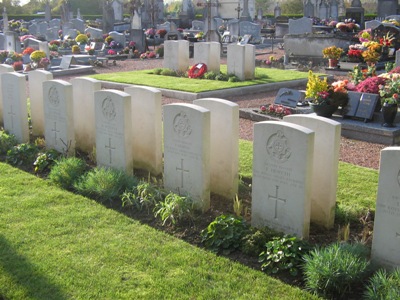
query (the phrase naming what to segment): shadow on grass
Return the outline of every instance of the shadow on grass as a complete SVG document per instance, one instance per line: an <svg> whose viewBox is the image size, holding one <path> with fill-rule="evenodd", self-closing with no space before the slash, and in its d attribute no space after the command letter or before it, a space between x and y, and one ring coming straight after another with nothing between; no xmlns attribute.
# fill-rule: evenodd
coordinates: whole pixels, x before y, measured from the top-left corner
<svg viewBox="0 0 400 300"><path fill-rule="evenodd" d="M39 270L31 263L27 259L16 252L5 238L0 234L0 268L10 276L13 280L14 285L20 285L24 291L27 298L36 299L51 299L64 300L68 299L57 286L44 276L43 272ZM0 299L7 299L4 295L0 295Z"/></svg>

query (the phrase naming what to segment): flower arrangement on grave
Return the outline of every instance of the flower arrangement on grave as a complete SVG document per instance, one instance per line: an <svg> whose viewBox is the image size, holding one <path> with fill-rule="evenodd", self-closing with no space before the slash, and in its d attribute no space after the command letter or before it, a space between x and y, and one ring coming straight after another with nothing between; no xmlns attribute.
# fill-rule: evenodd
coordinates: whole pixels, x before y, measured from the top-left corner
<svg viewBox="0 0 400 300"><path fill-rule="evenodd" d="M39 63L41 59L46 57L46 53L45 52L40 50L35 50L37 51L32 52L30 56L31 61L37 63Z"/></svg>
<svg viewBox="0 0 400 300"><path fill-rule="evenodd" d="M28 47L24 49L22 53L24 55L29 55L36 50L31 47Z"/></svg>
<svg viewBox="0 0 400 300"><path fill-rule="evenodd" d="M38 64L38 67L41 68L47 69L47 68L50 64L50 60L46 57L45 57L41 59Z"/></svg>
<svg viewBox="0 0 400 300"><path fill-rule="evenodd" d="M113 37L108 35L108 37L107 35L104 39L107 44L109 44L114 40Z"/></svg>
<svg viewBox="0 0 400 300"><path fill-rule="evenodd" d="M107 54L110 55L115 55L118 53L114 50L111 49L107 51Z"/></svg>
<svg viewBox="0 0 400 300"><path fill-rule="evenodd" d="M160 36L160 38L165 38L163 37L167 34L167 30L165 29L161 29L157 30L156 34Z"/></svg>
<svg viewBox="0 0 400 300"><path fill-rule="evenodd" d="M164 55L164 48L165 47L161 46L157 48L156 53L156 57L158 54L158 57L163 57Z"/></svg>
<svg viewBox="0 0 400 300"><path fill-rule="evenodd" d="M148 37L153 38L156 33L156 30L154 28L150 28L145 31L145 35Z"/></svg>
<svg viewBox="0 0 400 300"><path fill-rule="evenodd" d="M268 107L268 108L264 105L260 106L260 110L259 113L269 115L283 119L282 118L285 116L292 114L292 110L288 107L282 106L284 105L270 104Z"/></svg>
<svg viewBox="0 0 400 300"><path fill-rule="evenodd" d="M137 44L133 41L130 41L128 45L129 48L133 50L135 50L135 45Z"/></svg>
<svg viewBox="0 0 400 300"><path fill-rule="evenodd" d="M32 38L37 38L35 36L31 35L24 35L20 37L20 41L23 42L27 39Z"/></svg>
<svg viewBox="0 0 400 300"><path fill-rule="evenodd" d="M323 56L325 58L338 60L344 51L342 48L335 46L329 46L331 47L327 47L322 50Z"/></svg>
<svg viewBox="0 0 400 300"><path fill-rule="evenodd" d="M88 36L85 34L80 34L76 36L75 41L79 44L87 44L89 40Z"/></svg>
<svg viewBox="0 0 400 300"><path fill-rule="evenodd" d="M387 20L383 20L382 23L387 23L392 24L398 27L400 27L400 22L395 19L389 19Z"/></svg>
<svg viewBox="0 0 400 300"><path fill-rule="evenodd" d="M227 28L226 29L225 25L220 25L218 29L219 32L224 32Z"/></svg>
<svg viewBox="0 0 400 300"><path fill-rule="evenodd" d="M15 71L19 71L23 70L23 62L21 61L17 61L13 63L13 67Z"/></svg>
<svg viewBox="0 0 400 300"><path fill-rule="evenodd" d="M77 45L73 45L71 49L72 53L75 54L79 54L80 52L80 47Z"/></svg>
<svg viewBox="0 0 400 300"><path fill-rule="evenodd" d="M119 44L115 41L111 41L109 44L109 46L113 49L117 48L117 44Z"/></svg>
<svg viewBox="0 0 400 300"><path fill-rule="evenodd" d="M379 86L381 85L385 85L386 79L387 78L377 76L373 76L367 78L356 85L355 90L357 92L364 93L368 93L379 94Z"/></svg>
<svg viewBox="0 0 400 300"><path fill-rule="evenodd" d="M339 22L336 24L336 28L341 31L344 32L354 32L359 30L360 29L360 25L356 23L356 21L352 19L345 19L344 22Z"/></svg>
<svg viewBox="0 0 400 300"><path fill-rule="evenodd" d="M202 40L204 36L204 32L201 31L199 32L195 35L195 38L199 39L197 40Z"/></svg>
<svg viewBox="0 0 400 300"><path fill-rule="evenodd" d="M397 76L393 74L390 74L384 84L379 85L379 94L381 98L381 104L384 105L385 103L390 104L400 104L400 99L399 95L400 91L400 76Z"/></svg>
<svg viewBox="0 0 400 300"><path fill-rule="evenodd" d="M193 65L188 71L188 78L201 78L207 71L207 65L204 63L200 63Z"/></svg>

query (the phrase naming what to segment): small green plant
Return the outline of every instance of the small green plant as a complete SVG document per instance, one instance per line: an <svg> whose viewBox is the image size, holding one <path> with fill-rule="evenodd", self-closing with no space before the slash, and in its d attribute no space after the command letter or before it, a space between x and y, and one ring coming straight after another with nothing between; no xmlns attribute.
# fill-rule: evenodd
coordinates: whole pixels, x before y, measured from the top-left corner
<svg viewBox="0 0 400 300"><path fill-rule="evenodd" d="M283 237L275 237L270 241L265 244L265 250L259 254L259 260L262 264L261 266L261 270L267 273L275 274L281 271L288 271L292 276L296 276L299 272L301 266L303 262L303 256L308 252L310 248L308 244L304 241L296 237L288 235L284 235Z"/></svg>
<svg viewBox="0 0 400 300"><path fill-rule="evenodd" d="M161 73L163 70L163 68L156 68L152 70L153 74L157 75L161 75Z"/></svg>
<svg viewBox="0 0 400 300"><path fill-rule="evenodd" d="M49 174L49 180L58 186L68 190L72 190L75 182L79 180L82 175L86 172L87 168L85 161L81 159L74 157L68 158L62 158L55 163L51 170Z"/></svg>
<svg viewBox="0 0 400 300"><path fill-rule="evenodd" d="M249 233L243 237L242 242L242 246L241 251L245 254L255 257L258 257L265 247L266 243L271 240L275 237L282 235L275 231L267 227L259 229L252 227Z"/></svg>
<svg viewBox="0 0 400 300"><path fill-rule="evenodd" d="M306 285L307 289L316 294L332 297L339 297L343 298L347 293L351 292L351 288L362 283L369 271L369 263L365 255L366 251L360 250L366 246L358 244L342 244L336 243L320 249L315 249L308 254L304 256L304 272Z"/></svg>
<svg viewBox="0 0 400 300"><path fill-rule="evenodd" d="M216 253L221 252L226 255L234 251L239 249L242 245L242 241L244 236L249 232L249 226L243 218L231 215L220 215L213 221L201 232L202 242L206 248Z"/></svg>
<svg viewBox="0 0 400 300"><path fill-rule="evenodd" d="M35 159L38 152L38 148L34 145L25 143L14 146L11 149L7 151L6 161L11 164L15 166L30 165L32 165Z"/></svg>
<svg viewBox="0 0 400 300"><path fill-rule="evenodd" d="M363 297L368 300L394 299L400 299L400 268L396 268L392 273L388 273L386 270L382 269L377 271L370 279Z"/></svg>
<svg viewBox="0 0 400 300"><path fill-rule="evenodd" d="M229 75L228 82L239 82L240 80L237 76L233 75L231 75L230 77Z"/></svg>
<svg viewBox="0 0 400 300"><path fill-rule="evenodd" d="M122 198L122 207L134 207L139 210L142 210L143 208L147 209L148 213L155 207L158 202L162 201L164 196L162 191L155 185L149 182L145 182L141 181L136 187L133 191L127 191L123 193Z"/></svg>
<svg viewBox="0 0 400 300"><path fill-rule="evenodd" d="M174 225L179 222L185 220L189 220L193 219L194 209L194 204L191 198L178 195L172 192L170 192L163 201L157 203L155 209L155 217L160 217L163 222L163 226L168 221Z"/></svg>
<svg viewBox="0 0 400 300"><path fill-rule="evenodd" d="M209 71L204 74L204 79L212 80L216 80L215 79L218 74L219 73L217 73L213 71Z"/></svg>
<svg viewBox="0 0 400 300"><path fill-rule="evenodd" d="M39 153L34 163L33 162L34 167L34 171L37 173L43 173L43 172L48 170L54 165L56 160L61 156L61 153L53 149L51 149L43 153Z"/></svg>
<svg viewBox="0 0 400 300"><path fill-rule="evenodd" d="M240 217L242 214L244 209L243 208L243 204L241 200L239 200L237 193L234 200L233 198L233 209L236 216Z"/></svg>
<svg viewBox="0 0 400 300"><path fill-rule="evenodd" d="M163 46L159 46L161 47L157 48L156 53L157 55L158 53L159 57L163 57L164 55L164 47Z"/></svg>
<svg viewBox="0 0 400 300"><path fill-rule="evenodd" d="M176 71L175 71L171 69L165 68L161 71L160 75L167 76L171 76L176 77L177 75Z"/></svg>
<svg viewBox="0 0 400 300"><path fill-rule="evenodd" d="M0 131L0 155L5 155L10 149L18 144L18 142L14 135L6 133L5 131Z"/></svg>
<svg viewBox="0 0 400 300"><path fill-rule="evenodd" d="M124 172L119 170L108 168L95 168L82 176L81 180L75 182L74 185L75 190L80 194L93 198L100 202L112 201L117 199L127 190L133 190L137 184L137 178L128 175Z"/></svg>
<svg viewBox="0 0 400 300"><path fill-rule="evenodd" d="M228 81L229 78L228 75L221 73L219 74L215 77L215 80L220 81Z"/></svg>

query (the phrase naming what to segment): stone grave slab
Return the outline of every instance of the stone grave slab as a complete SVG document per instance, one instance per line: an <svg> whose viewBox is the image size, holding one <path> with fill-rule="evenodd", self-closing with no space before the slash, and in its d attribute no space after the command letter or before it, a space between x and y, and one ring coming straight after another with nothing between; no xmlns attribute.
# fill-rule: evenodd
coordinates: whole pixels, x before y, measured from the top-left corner
<svg viewBox="0 0 400 300"><path fill-rule="evenodd" d="M209 110L199 106L191 104L170 104L164 106L164 185L165 189L175 192L181 195L189 195L195 202L195 207L203 211L209 210L210 204L210 114Z"/></svg>
<svg viewBox="0 0 400 300"><path fill-rule="evenodd" d="M29 93L31 113L32 129L32 134L35 136L44 136L45 132L44 125L44 105L43 101L44 97L43 90L43 83L53 79L52 73L44 70L33 70L28 73L29 89Z"/></svg>
<svg viewBox="0 0 400 300"><path fill-rule="evenodd" d="M164 52L163 67L171 69L177 71L186 71L189 65L189 42L185 40L180 40L176 41L172 40L164 41Z"/></svg>
<svg viewBox="0 0 400 300"><path fill-rule="evenodd" d="M79 19L72 19L71 22L73 24L73 28L77 30L81 33L84 33L85 31L85 24L83 20Z"/></svg>
<svg viewBox="0 0 400 300"><path fill-rule="evenodd" d="M282 88L278 90L278 92L276 97L274 103L277 104L293 108L297 108L297 103L302 101L304 99L304 95L299 91L294 89Z"/></svg>
<svg viewBox="0 0 400 300"><path fill-rule="evenodd" d="M54 149L64 154L73 155L75 154L75 144L73 110L72 85L68 82L61 80L51 80L43 83L43 93L45 135L46 147L52 149Z"/></svg>
<svg viewBox="0 0 400 300"><path fill-rule="evenodd" d="M400 266L400 180L400 147L388 147L381 151L379 178L374 224L371 256L371 260L378 265L389 269L393 269Z"/></svg>
<svg viewBox="0 0 400 300"><path fill-rule="evenodd" d="M126 40L125 35L115 31L113 31L108 34L113 38L115 42L120 43L122 47L124 47L126 42Z"/></svg>
<svg viewBox="0 0 400 300"><path fill-rule="evenodd" d="M240 36L249 35L251 35L253 39L261 39L261 25L256 23L254 23L247 21L243 21L239 23L239 30Z"/></svg>
<svg viewBox="0 0 400 300"><path fill-rule="evenodd" d="M0 91L2 91L2 82L1 78L2 74L10 72L14 72L14 70L12 66L5 64L0 64ZM4 93L0 92L0 125L2 125L4 124L3 113L3 94Z"/></svg>
<svg viewBox="0 0 400 300"><path fill-rule="evenodd" d="M95 136L96 136L95 119L95 105L94 92L101 90L101 82L93 78L77 77L71 80L73 88L73 104L74 126L76 144L76 148L81 150L86 153L92 153L96 145Z"/></svg>
<svg viewBox="0 0 400 300"><path fill-rule="evenodd" d="M328 229L332 228L334 224L337 186L341 130L341 124L331 119L317 116L313 114L305 115L296 114L283 117L283 121L299 125L315 131L312 183L311 200L311 221Z"/></svg>
<svg viewBox="0 0 400 300"><path fill-rule="evenodd" d="M24 75L14 72L6 72L1 74L3 107L3 117L4 129L15 136L19 143L25 143L29 142L29 131L28 118L27 105L26 84L26 80Z"/></svg>
<svg viewBox="0 0 400 300"><path fill-rule="evenodd" d="M286 122L269 121L254 123L253 164L252 197L252 216L251 220L252 226L260 228L266 226L285 233L295 235L301 238L308 238L309 234L311 191L314 149L314 132L307 128Z"/></svg>
<svg viewBox="0 0 400 300"><path fill-rule="evenodd" d="M160 90L151 87L135 86L129 86L123 90L131 96L132 131L133 141L132 147L134 163L135 168L147 170L153 174L158 175L162 173L162 95Z"/></svg>
<svg viewBox="0 0 400 300"><path fill-rule="evenodd" d="M103 90L95 92L95 111L96 133L96 158L98 166L113 168L124 171L129 174L133 173L132 133L131 106L130 95L124 92L115 90Z"/></svg>
<svg viewBox="0 0 400 300"><path fill-rule="evenodd" d="M60 68L63 69L69 69L71 65L76 65L77 63L77 61L73 55L63 55L60 64Z"/></svg>
<svg viewBox="0 0 400 300"><path fill-rule="evenodd" d="M377 20L369 20L371 21L366 21L365 24L365 29L374 29L382 24L383 23Z"/></svg>
<svg viewBox="0 0 400 300"><path fill-rule="evenodd" d="M348 104L345 106L344 111L344 116L349 117L354 117L356 113L361 97L361 93L349 91L348 94L348 99L349 97Z"/></svg>
<svg viewBox="0 0 400 300"><path fill-rule="evenodd" d="M194 64L201 63L205 63L207 66L207 71L213 71L219 74L220 70L220 57L221 47L220 43L216 42L203 42L199 43L194 43Z"/></svg>
<svg viewBox="0 0 400 300"><path fill-rule="evenodd" d="M93 28L94 27L89 27L85 29L85 33L89 33L91 37L91 39L99 39L103 37L103 33L101 29Z"/></svg>
<svg viewBox="0 0 400 300"><path fill-rule="evenodd" d="M312 33L312 27L313 23L312 19L305 17L295 20L293 19L289 19L289 34L298 35L308 33Z"/></svg>
<svg viewBox="0 0 400 300"><path fill-rule="evenodd" d="M373 113L374 115L375 108L379 100L379 95L376 94L364 93L361 96L359 104L356 113L355 117L360 118L365 120L371 120L373 117Z"/></svg>
<svg viewBox="0 0 400 300"><path fill-rule="evenodd" d="M207 109L211 112L210 160L210 183L211 191L228 199L234 199L236 194L238 194L238 190L239 140L239 106L235 103L226 100L215 98L204 98L193 101L193 104L198 105Z"/></svg>

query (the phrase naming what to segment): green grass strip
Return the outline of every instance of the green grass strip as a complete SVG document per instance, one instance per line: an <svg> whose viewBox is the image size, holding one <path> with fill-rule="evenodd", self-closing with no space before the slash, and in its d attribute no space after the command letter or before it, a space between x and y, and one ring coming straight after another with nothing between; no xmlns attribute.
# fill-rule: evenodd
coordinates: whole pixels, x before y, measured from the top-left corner
<svg viewBox="0 0 400 300"><path fill-rule="evenodd" d="M0 162L0 295L6 299L58 299L257 299L315 299L317 298L299 289L291 287L269 277L264 274L210 253L130 219L91 200L50 186L47 182Z"/></svg>
<svg viewBox="0 0 400 300"><path fill-rule="evenodd" d="M255 68L255 80L250 80L238 82L232 82L201 79L190 79L188 78L156 75L151 72L154 70L148 70L124 72L99 74L88 76L99 80L129 84L149 86L157 88L170 89L181 91L196 93L223 89L234 88L249 86L268 83L273 83L308 78L308 73L291 70L286 70L266 68ZM227 65L221 65L221 72L225 74L227 73Z"/></svg>

